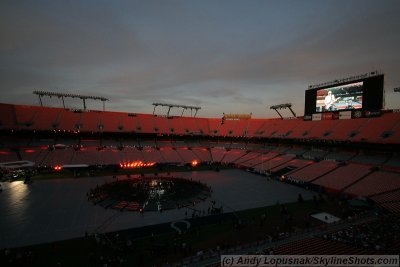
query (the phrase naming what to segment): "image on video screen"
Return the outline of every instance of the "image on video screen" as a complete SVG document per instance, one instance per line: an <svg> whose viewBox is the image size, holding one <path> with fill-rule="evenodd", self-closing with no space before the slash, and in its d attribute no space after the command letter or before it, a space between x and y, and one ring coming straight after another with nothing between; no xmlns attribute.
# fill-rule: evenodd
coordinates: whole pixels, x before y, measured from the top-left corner
<svg viewBox="0 0 400 267"><path fill-rule="evenodd" d="M324 112L341 110L356 109L361 109L362 107L363 86L363 82L358 82L334 87L329 88L321 89L317 91L316 102L316 112Z"/></svg>

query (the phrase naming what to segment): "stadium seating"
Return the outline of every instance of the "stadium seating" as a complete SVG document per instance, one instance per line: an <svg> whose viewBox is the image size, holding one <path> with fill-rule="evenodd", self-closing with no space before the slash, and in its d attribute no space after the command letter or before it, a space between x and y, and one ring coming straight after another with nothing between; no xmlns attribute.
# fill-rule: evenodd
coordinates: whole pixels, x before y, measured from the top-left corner
<svg viewBox="0 0 400 267"><path fill-rule="evenodd" d="M9 149L1 149L0 152L0 162L9 162L18 161L19 159L16 152L8 150Z"/></svg>
<svg viewBox="0 0 400 267"><path fill-rule="evenodd" d="M286 177L299 181L310 182L328 189L341 191L353 195L369 196L378 203L387 204L378 197L391 199L389 193L400 188L399 176L400 160L396 153L367 151L350 149L349 151L338 149L304 146L297 144L286 144L280 139L301 139L301 141L338 141L387 144L400 144L400 113L384 112L381 117L340 120L305 121L301 118L283 120L273 119L223 120L219 118L199 118L116 112L71 110L59 108L0 104L0 130L58 131L97 133L97 132L116 133L120 132L163 135L192 136L201 135L215 137L208 140L202 138L176 141L174 136L169 140L152 137L144 140L124 138L118 140L81 137L78 135L74 138L63 136L42 138L37 135L26 137L16 137L6 134L0 141L0 162L26 160L34 162L38 165L49 166L72 164L105 165L136 161L180 164L189 163L195 160L202 162L220 162L225 164L234 163L246 168L253 168L259 171L286 172ZM245 143L218 137L243 137L274 138L275 143ZM55 144L64 144L66 148L49 151L48 147ZM336 161L347 162L346 166L338 165ZM75 150L71 148L81 144L81 149ZM371 171L371 167L378 167L382 170ZM398 200L397 195L392 200Z"/></svg>
<svg viewBox="0 0 400 267"><path fill-rule="evenodd" d="M116 112L106 112L108 113L103 113L101 119L101 123L100 123L103 127L103 132L119 132L123 130L123 126L121 122L121 118L123 114L124 113Z"/></svg>
<svg viewBox="0 0 400 267"><path fill-rule="evenodd" d="M3 115L0 120L0 129L25 129L46 130L50 131L54 129L69 131L100 132L129 132L183 135L195 135L226 136L239 137L243 136L254 137L301 139L311 139L362 142L381 143L399 143L400 137L400 113L384 113L381 117L340 120L305 121L300 118L289 119L285 120L275 119L225 120L223 124L220 118L169 117L146 114L135 114L120 112L87 111L31 106L0 104L0 110Z"/></svg>
<svg viewBox="0 0 400 267"><path fill-rule="evenodd" d="M116 165L122 163L125 159L126 161L125 153L116 148L104 148L98 152L98 164L101 165L107 165L112 164Z"/></svg>
<svg viewBox="0 0 400 267"><path fill-rule="evenodd" d="M260 129L266 124L266 120L260 119L250 119L249 122L248 129L247 129L249 137L250 136L257 136L260 134L257 134L261 131Z"/></svg>
<svg viewBox="0 0 400 267"><path fill-rule="evenodd" d="M124 147L123 151L124 153L123 163L124 162L128 162L143 161L143 156L142 151L139 150L134 147Z"/></svg>
<svg viewBox="0 0 400 267"><path fill-rule="evenodd" d="M29 148L24 148L20 149L21 160L24 160L33 162L37 165L40 165L41 163L47 155L48 154L48 150L47 147L27 147Z"/></svg>
<svg viewBox="0 0 400 267"><path fill-rule="evenodd" d="M280 155L278 152L269 152L265 154L258 154L260 155L253 158L242 163L240 164L246 167L251 167L253 168L271 159Z"/></svg>
<svg viewBox="0 0 400 267"><path fill-rule="evenodd" d="M297 119L289 119L285 120L280 120L279 123L279 128L274 132L276 133L272 133L272 136L277 137L281 137L286 138L286 137L290 138L293 131L295 129L302 123L302 121Z"/></svg>
<svg viewBox="0 0 400 267"><path fill-rule="evenodd" d="M57 149L49 152L43 160L41 164L41 165L46 166L51 166L53 167L57 165L63 165L70 164L73 156L74 154L74 150L70 148L65 148L67 149Z"/></svg>
<svg viewBox="0 0 400 267"><path fill-rule="evenodd" d="M400 190L395 190L397 191L392 191L387 193L379 194L372 197L370 198L374 201L378 203L396 202L399 202L400 200Z"/></svg>
<svg viewBox="0 0 400 267"><path fill-rule="evenodd" d="M311 136L309 134L312 129L318 125L321 121L302 121L294 127L291 131L291 132L288 136L289 138L302 139L311 138Z"/></svg>
<svg viewBox="0 0 400 267"><path fill-rule="evenodd" d="M346 120L338 120L338 122L332 130L331 128L331 134L327 135L328 136L323 137L323 139L334 140L344 141L349 139L350 137L359 133L361 126L366 123L366 119L348 119Z"/></svg>
<svg viewBox="0 0 400 267"><path fill-rule="evenodd" d="M212 161L215 162L221 162L223 158L227 152L225 148L216 147L212 147L214 148L211 148Z"/></svg>
<svg viewBox="0 0 400 267"><path fill-rule="evenodd" d="M383 171L376 171L369 175L359 182L350 187L345 190L346 193L354 195L363 196L370 196L389 191L393 190L400 189L400 173L391 172Z"/></svg>
<svg viewBox="0 0 400 267"><path fill-rule="evenodd" d="M183 134L198 134L199 132L199 128L196 124L196 122L197 120L192 118L186 117L181 117L183 118L179 118L179 120L182 126L180 127L183 128Z"/></svg>
<svg viewBox="0 0 400 267"><path fill-rule="evenodd" d="M128 132L136 132L137 125L138 123L138 119L137 117L132 115L133 114L121 114L120 117L120 125L118 126L121 131ZM123 127L120 127L121 126Z"/></svg>
<svg viewBox="0 0 400 267"><path fill-rule="evenodd" d="M383 116L375 118L363 119L367 121L362 127L359 134L352 138L353 141L360 141L374 143L380 143L385 142L383 137L385 132L390 132L399 122L399 115L396 113L388 113Z"/></svg>
<svg viewBox="0 0 400 267"><path fill-rule="evenodd" d="M196 160L197 161L201 160L197 157L197 156L192 150L187 148L188 147L179 147L181 148L177 148L176 151L180 157L180 158L184 160L181 162L187 163L191 163Z"/></svg>
<svg viewBox="0 0 400 267"><path fill-rule="evenodd" d="M154 124L154 120L155 116L151 115L149 115L139 114L141 115L137 115L137 122L136 129L135 131L139 133L155 133L155 129L153 129L157 126ZM167 134L169 133L168 131Z"/></svg>
<svg viewBox="0 0 400 267"><path fill-rule="evenodd" d="M311 128L306 136L307 138L318 139L323 139L324 137L329 135L335 128L339 122L338 120L323 120L315 123L314 127Z"/></svg>
<svg viewBox="0 0 400 267"><path fill-rule="evenodd" d="M235 163L239 164L240 165L244 165L242 164L252 159L259 158L257 157L261 156L261 152L259 152L247 151L247 153L239 158L240 159L237 159Z"/></svg>
<svg viewBox="0 0 400 267"><path fill-rule="evenodd" d="M96 148L94 147L86 147L81 149L77 151L76 150L73 157L71 161L71 164L82 164L93 165L97 165L99 161L98 158L99 154Z"/></svg>
<svg viewBox="0 0 400 267"><path fill-rule="evenodd" d="M400 189L400 173L391 172L383 171L376 171L366 177L357 183L346 189L345 192L349 194L361 196L372 196L381 193L398 189Z"/></svg>
<svg viewBox="0 0 400 267"><path fill-rule="evenodd" d="M196 147L192 148L193 153L199 158L201 162L211 162L212 160L211 154L209 150L203 147Z"/></svg>
<svg viewBox="0 0 400 267"><path fill-rule="evenodd" d="M181 163L185 161L179 156L179 155L176 150L175 150L171 147L161 147L160 150L159 150L164 160L164 162L171 163Z"/></svg>
<svg viewBox="0 0 400 267"><path fill-rule="evenodd" d="M196 118L194 120L196 127L197 127L195 132L198 134L207 134L211 131L210 129L209 120L204 118Z"/></svg>
<svg viewBox="0 0 400 267"><path fill-rule="evenodd" d="M153 122L153 131L151 132L170 134L183 134L183 129L178 120L177 120L172 117L168 119L164 117L155 116L151 121Z"/></svg>
<svg viewBox="0 0 400 267"><path fill-rule="evenodd" d="M283 154L285 155L280 155L273 157L270 159L263 162L262 163L262 164L257 165L256 169L262 171L268 171L280 166L281 166L290 161L295 157L295 155L289 154Z"/></svg>
<svg viewBox="0 0 400 267"><path fill-rule="evenodd" d="M59 124L57 128L61 130L70 131L77 131L81 129L82 127L82 121L83 113L79 111L76 112L68 110L62 110L60 114L59 115L58 122Z"/></svg>
<svg viewBox="0 0 400 267"><path fill-rule="evenodd" d="M287 167L290 167L298 169L298 168L302 168L308 165L313 164L313 161L301 159L292 159L284 164L276 167L272 169L271 168L271 172L276 172Z"/></svg>
<svg viewBox="0 0 400 267"><path fill-rule="evenodd" d="M16 120L15 111L16 107L15 105L5 104L0 104L0 114L2 114L0 117L0 129L16 129Z"/></svg>
<svg viewBox="0 0 400 267"><path fill-rule="evenodd" d="M337 163L330 161L322 161L317 163L311 164L308 166L297 171L296 170L292 172L286 175L292 179L293 179L305 182L310 182L323 175L337 168Z"/></svg>
<svg viewBox="0 0 400 267"><path fill-rule="evenodd" d="M383 139L382 142L385 143L394 144L398 144L398 143L400 139L400 118L399 120L400 113L395 113L397 117L398 118L392 118L395 119L397 123L396 124L385 137L385 135L381 138Z"/></svg>
<svg viewBox="0 0 400 267"><path fill-rule="evenodd" d="M224 157L221 162L228 163L233 163L238 160L242 157L247 153L247 151L242 149L232 149L226 152Z"/></svg>
<svg viewBox="0 0 400 267"><path fill-rule="evenodd" d="M314 183L323 186L328 189L335 190L339 191L350 185L371 172L371 166L367 165L355 164L348 164L348 165L340 167L325 175L312 182Z"/></svg>

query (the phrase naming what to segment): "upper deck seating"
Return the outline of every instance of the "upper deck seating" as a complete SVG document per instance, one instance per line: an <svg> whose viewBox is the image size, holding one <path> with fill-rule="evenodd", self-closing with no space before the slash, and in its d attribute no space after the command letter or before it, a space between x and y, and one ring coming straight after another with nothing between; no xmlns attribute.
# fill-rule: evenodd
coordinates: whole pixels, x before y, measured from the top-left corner
<svg viewBox="0 0 400 267"><path fill-rule="evenodd" d="M400 113L387 113L380 117L374 118L365 119L366 121L365 125L360 129L360 133L352 138L353 141L359 141L375 143L381 143L386 141L384 137L385 133L389 133L400 121Z"/></svg>

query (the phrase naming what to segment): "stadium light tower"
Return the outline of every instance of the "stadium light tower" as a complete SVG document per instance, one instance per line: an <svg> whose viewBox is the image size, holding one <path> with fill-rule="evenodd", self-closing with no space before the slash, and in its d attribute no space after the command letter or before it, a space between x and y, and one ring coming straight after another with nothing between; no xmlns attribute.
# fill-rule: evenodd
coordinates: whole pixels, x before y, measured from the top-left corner
<svg viewBox="0 0 400 267"><path fill-rule="evenodd" d="M167 116L169 117L170 112L172 108L182 108L182 110L181 117L182 117L185 110L190 109L191 111L191 116L195 118L199 109L200 111L201 107L195 106L177 105L173 104L159 103L153 103L152 105L154 106L153 113L154 116L155 112L157 106L161 106L168 107ZM193 116L193 110L195 110L195 114Z"/></svg>
<svg viewBox="0 0 400 267"><path fill-rule="evenodd" d="M278 114L281 118L282 120L283 118L283 117L279 111L277 110L284 109L288 108L291 112L294 118L295 116L296 118L296 115L294 111L293 111L291 107L292 107L292 104L290 103L286 103L284 104L274 105L270 107L270 109L274 109Z"/></svg>
<svg viewBox="0 0 400 267"><path fill-rule="evenodd" d="M109 99L102 97L95 96L91 96L75 94L68 94L55 92L41 91L34 90L32 94L38 95L41 107L42 105L43 107L42 98L44 96L52 97L52 96L56 97L61 98L63 103L63 107L65 108L65 103L64 98L78 98L82 100L83 102L84 110L87 110L86 105L86 101L87 99L98 100L102 101L103 105L103 112L105 109L105 101L109 101Z"/></svg>

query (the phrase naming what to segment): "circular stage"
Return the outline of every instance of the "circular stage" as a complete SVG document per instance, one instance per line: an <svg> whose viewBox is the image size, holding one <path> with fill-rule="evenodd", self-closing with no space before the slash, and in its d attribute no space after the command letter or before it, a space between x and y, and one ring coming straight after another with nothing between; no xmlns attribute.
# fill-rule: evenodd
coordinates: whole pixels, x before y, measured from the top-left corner
<svg viewBox="0 0 400 267"><path fill-rule="evenodd" d="M194 206L198 203L207 199L211 194L211 188L204 183L197 181L192 181L187 179L174 177L162 177L156 176L152 177L144 177L129 179L116 180L111 182L107 182L90 190L87 197L95 204L107 208L112 208L121 210L136 211L142 212L147 211L160 211L190 206Z"/></svg>

